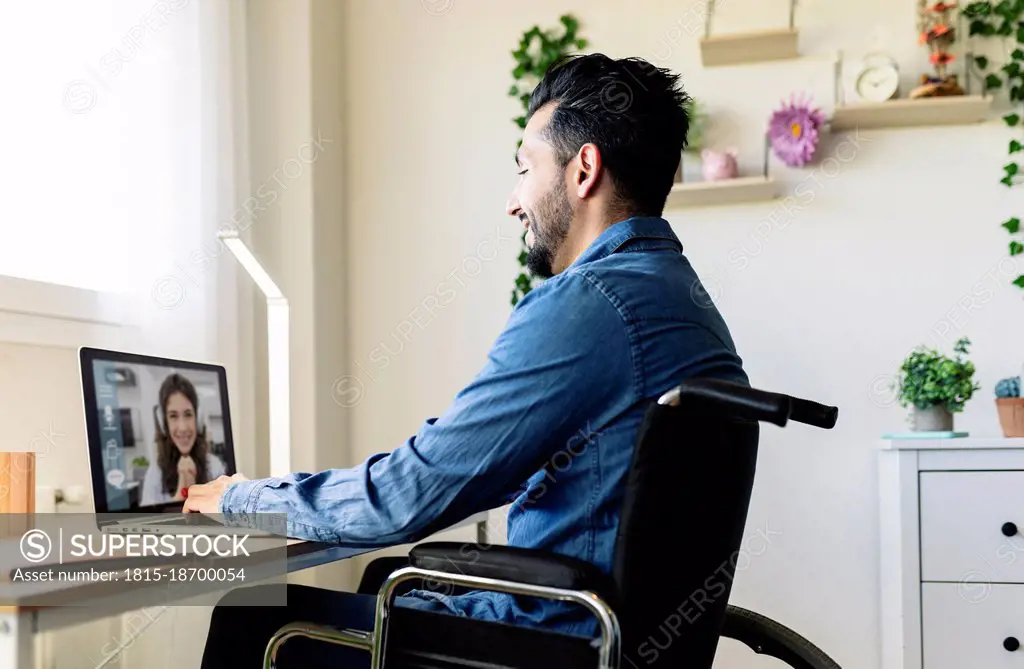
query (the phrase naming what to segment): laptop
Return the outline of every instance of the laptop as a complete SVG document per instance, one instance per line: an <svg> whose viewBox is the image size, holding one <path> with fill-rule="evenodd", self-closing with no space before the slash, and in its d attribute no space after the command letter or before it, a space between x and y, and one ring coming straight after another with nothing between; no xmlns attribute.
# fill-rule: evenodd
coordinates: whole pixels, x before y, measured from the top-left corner
<svg viewBox="0 0 1024 669"><path fill-rule="evenodd" d="M183 512L184 497L180 488L236 473L225 368L219 365L170 359L119 351L80 347L79 361L95 509L101 532L133 534L144 533L216 533L224 531L224 525L211 516Z"/></svg>

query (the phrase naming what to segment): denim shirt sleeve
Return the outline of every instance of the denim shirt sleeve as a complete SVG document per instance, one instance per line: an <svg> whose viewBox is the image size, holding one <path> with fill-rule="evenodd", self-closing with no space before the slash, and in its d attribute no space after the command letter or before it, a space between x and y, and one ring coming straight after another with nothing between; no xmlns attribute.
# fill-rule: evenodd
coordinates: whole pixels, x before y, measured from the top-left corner
<svg viewBox="0 0 1024 669"><path fill-rule="evenodd" d="M634 385L632 352L626 323L598 285L581 272L567 272L545 282L520 301L489 353L484 367L439 417L427 419L415 434L389 453L378 453L356 467L232 483L221 500L221 513L287 513L290 537L367 546L391 545L415 541L478 512L499 506L583 427L606 414Z"/></svg>

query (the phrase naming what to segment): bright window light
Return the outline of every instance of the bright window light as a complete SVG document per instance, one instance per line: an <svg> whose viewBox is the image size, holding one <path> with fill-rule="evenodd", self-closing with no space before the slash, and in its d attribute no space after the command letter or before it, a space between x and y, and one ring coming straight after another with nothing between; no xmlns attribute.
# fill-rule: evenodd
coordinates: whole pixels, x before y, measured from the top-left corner
<svg viewBox="0 0 1024 669"><path fill-rule="evenodd" d="M0 274L97 290L124 292L183 259L200 238L198 151L200 120L197 36L198 3L179 0L33 0L4 3L0 34L0 68L5 90L0 119L0 141L5 157L0 163L0 183L5 184L0 228Z"/></svg>

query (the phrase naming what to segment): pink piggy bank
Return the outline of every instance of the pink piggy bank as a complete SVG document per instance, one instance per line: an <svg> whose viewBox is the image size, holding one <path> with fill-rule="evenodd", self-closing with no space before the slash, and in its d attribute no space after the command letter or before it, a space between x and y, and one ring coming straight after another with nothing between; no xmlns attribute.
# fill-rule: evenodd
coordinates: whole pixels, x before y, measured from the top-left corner
<svg viewBox="0 0 1024 669"><path fill-rule="evenodd" d="M738 152L735 148L723 152L719 152L708 149L704 149L701 153L702 163L702 173L705 180L710 181L714 181L735 178L738 173L736 158Z"/></svg>

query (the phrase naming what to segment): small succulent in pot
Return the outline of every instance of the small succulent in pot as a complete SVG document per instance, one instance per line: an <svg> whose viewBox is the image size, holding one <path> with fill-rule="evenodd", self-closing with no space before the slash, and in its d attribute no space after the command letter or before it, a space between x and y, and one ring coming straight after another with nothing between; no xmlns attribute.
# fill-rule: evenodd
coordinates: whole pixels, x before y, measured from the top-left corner
<svg viewBox="0 0 1024 669"><path fill-rule="evenodd" d="M997 398L1015 398L1020 397L1020 376L1015 376L1002 379L996 383L995 394Z"/></svg>
<svg viewBox="0 0 1024 669"><path fill-rule="evenodd" d="M965 404L981 386L973 380L975 365L965 358L971 340L961 337L954 345L955 356L951 358L933 349L919 347L909 354L900 367L898 383L900 405L904 407L913 406L913 431L951 431L953 427L953 414L961 412Z"/></svg>
<svg viewBox="0 0 1024 669"><path fill-rule="evenodd" d="M1004 436L1009 437L1024 437L1024 398L1020 397L1021 376L1015 376L1002 379L998 381L995 387L996 402L1000 423Z"/></svg>

